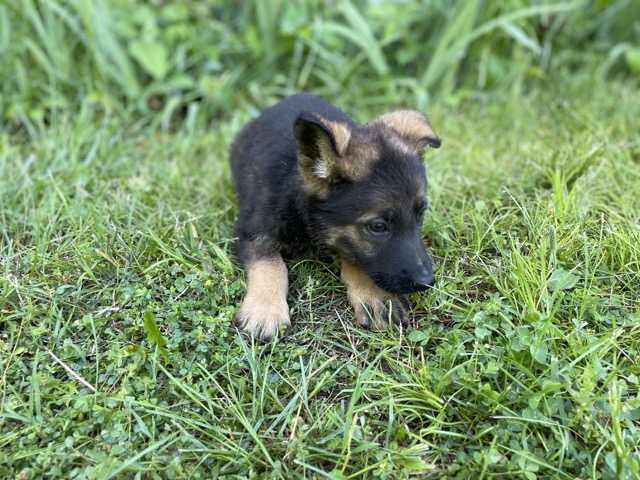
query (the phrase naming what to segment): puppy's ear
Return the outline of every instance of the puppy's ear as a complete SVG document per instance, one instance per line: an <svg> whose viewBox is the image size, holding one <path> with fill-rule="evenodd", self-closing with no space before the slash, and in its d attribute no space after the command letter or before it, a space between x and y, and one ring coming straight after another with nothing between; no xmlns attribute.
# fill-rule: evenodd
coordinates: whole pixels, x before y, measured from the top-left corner
<svg viewBox="0 0 640 480"><path fill-rule="evenodd" d="M351 134L350 128L344 124L330 121L313 112L302 112L296 119L294 125L294 131L297 142L298 150L297 154L300 167L306 181L309 185L320 189L325 188L331 183L340 179L342 175L342 170L340 166L340 160L347 148Z"/></svg>
<svg viewBox="0 0 640 480"><path fill-rule="evenodd" d="M439 148L441 144L440 140L434 132L426 116L420 112L409 110L399 110L382 115L373 121L384 125L393 129L418 153L422 153L427 146L435 148Z"/></svg>

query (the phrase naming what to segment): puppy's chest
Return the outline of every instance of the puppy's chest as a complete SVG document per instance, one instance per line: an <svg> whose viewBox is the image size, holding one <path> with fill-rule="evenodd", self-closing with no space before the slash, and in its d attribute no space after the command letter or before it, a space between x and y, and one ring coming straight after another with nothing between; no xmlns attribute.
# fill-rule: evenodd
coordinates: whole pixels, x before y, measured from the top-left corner
<svg viewBox="0 0 640 480"><path fill-rule="evenodd" d="M275 237L278 249L283 256L289 258L302 258L317 257L322 254L322 250L319 245L314 231L309 225L301 221L295 219L289 218L279 224L275 233Z"/></svg>

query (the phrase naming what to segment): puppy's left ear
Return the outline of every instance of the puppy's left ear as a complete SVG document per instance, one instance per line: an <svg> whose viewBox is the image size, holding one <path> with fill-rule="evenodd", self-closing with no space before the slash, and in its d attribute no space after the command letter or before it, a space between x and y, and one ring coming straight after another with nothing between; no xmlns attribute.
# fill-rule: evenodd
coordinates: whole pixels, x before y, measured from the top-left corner
<svg viewBox="0 0 640 480"><path fill-rule="evenodd" d="M382 115L373 121L388 126L394 130L412 147L419 153L423 152L428 145L434 148L439 148L441 144L440 140L433 130L426 116L420 112L411 110L399 110Z"/></svg>

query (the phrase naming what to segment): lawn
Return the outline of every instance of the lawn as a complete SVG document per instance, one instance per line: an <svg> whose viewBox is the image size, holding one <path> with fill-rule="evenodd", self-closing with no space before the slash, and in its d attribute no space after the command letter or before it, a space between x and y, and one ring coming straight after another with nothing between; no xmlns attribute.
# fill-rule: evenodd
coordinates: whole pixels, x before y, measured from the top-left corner
<svg viewBox="0 0 640 480"><path fill-rule="evenodd" d="M227 122L211 125L197 118L172 131L120 122L117 115L95 115L89 106L19 135L2 134L0 145L1 284L0 473L4 478L208 478L225 475L270 477L401 478L414 474L446 478L638 478L640 455L640 400L638 387L640 338L640 243L639 96L634 85L611 82L607 88L579 79L553 89L452 106L434 103L429 113L444 146L425 157L430 186L424 234L435 259L438 282L429 292L414 295L410 329L392 332L369 332L355 326L335 265L308 260L290 261L293 333L268 344L258 344L234 330L231 320L244 292L244 276L233 254L234 201L226 155L234 133L252 113L240 110ZM362 121L377 111L356 111Z"/></svg>
<svg viewBox="0 0 640 480"><path fill-rule="evenodd" d="M340 2L241 2L221 2L218 8L206 2L25 2L0 4L0 195L0 478L30 479L186 478L299 478L640 479L640 46L614 35L631 29L635 2L529 3L467 2ZM435 262L436 286L413 296L409 327L377 333L356 326L336 264L303 258L289 262L292 329L287 336L262 344L238 332L231 322L245 291L245 275L234 255L235 198L227 154L235 133L262 109L301 87L316 92L362 121L398 107L424 109L443 144L425 155L429 187L423 235ZM424 30L425 17L438 27Z"/></svg>

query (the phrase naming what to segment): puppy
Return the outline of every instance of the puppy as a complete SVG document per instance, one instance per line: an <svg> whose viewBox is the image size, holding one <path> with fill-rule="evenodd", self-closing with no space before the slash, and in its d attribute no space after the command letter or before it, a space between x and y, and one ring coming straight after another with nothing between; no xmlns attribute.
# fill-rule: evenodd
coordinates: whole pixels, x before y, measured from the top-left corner
<svg viewBox="0 0 640 480"><path fill-rule="evenodd" d="M426 116L417 111L401 110L385 114L362 126L339 109L310 94L300 93L287 98L264 112L240 131L231 149L230 159L239 208L237 227L237 254L247 273L247 292L234 321L240 329L268 341L281 329L291 325L287 300L288 276L284 258L335 257L341 262L341 278L347 284L348 297L359 323L368 327L387 328L391 325L406 323L407 294L425 289L434 284L432 262L426 251L421 235L427 184L422 155L427 146L437 148L441 145Z"/></svg>

